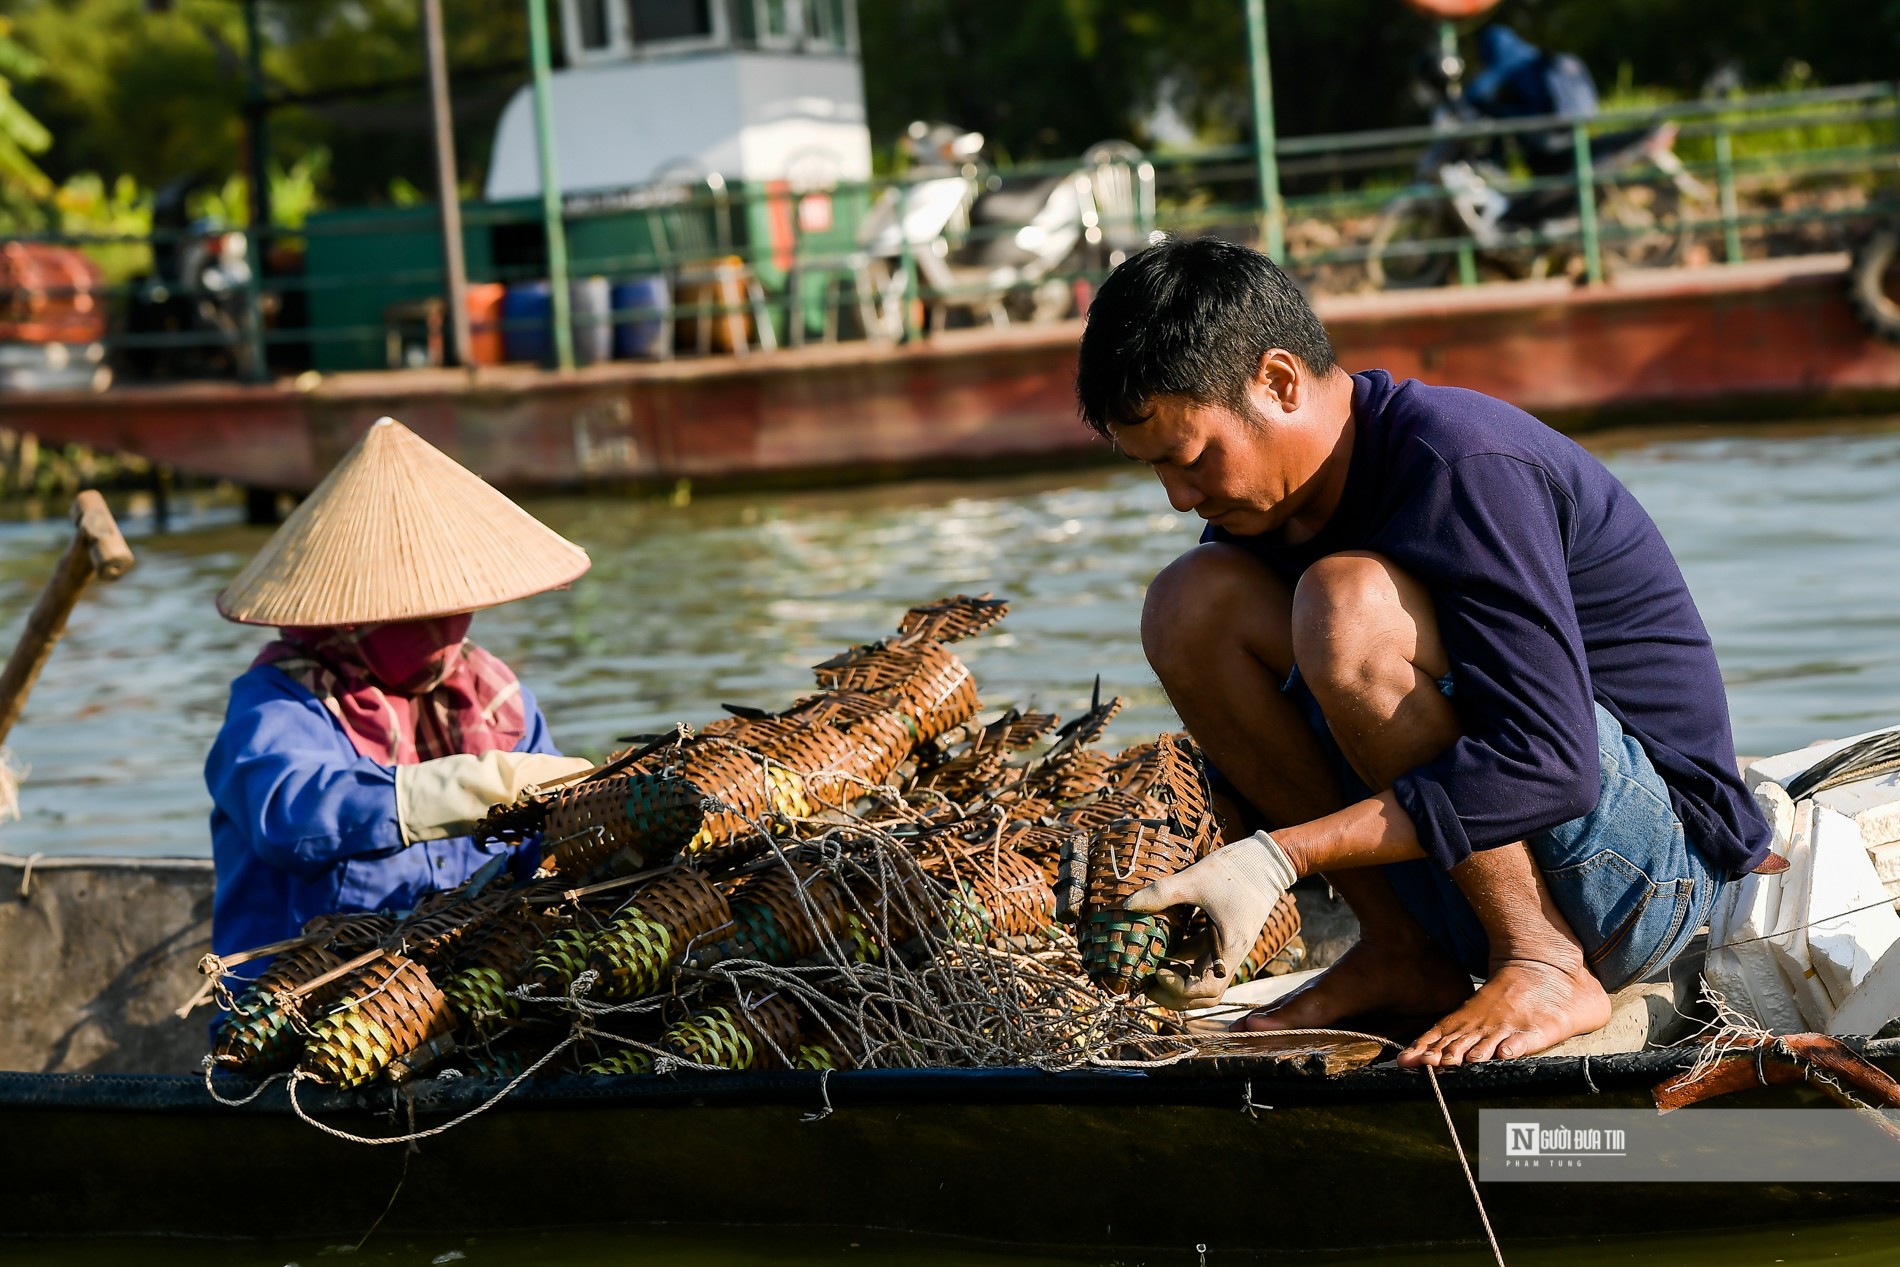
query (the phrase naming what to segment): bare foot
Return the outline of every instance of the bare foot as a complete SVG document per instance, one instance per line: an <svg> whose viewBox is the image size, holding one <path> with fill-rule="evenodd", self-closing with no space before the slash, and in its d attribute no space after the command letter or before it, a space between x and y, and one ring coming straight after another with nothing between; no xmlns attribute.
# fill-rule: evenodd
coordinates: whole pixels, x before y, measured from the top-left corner
<svg viewBox="0 0 1900 1267"><path fill-rule="evenodd" d="M1337 963L1303 987L1271 1005L1248 1014L1231 1027L1237 1031L1268 1031L1328 1027L1347 1017L1376 1012L1437 1013L1456 1006L1472 994L1470 979L1454 962L1422 938L1356 942Z"/></svg>
<svg viewBox="0 0 1900 1267"><path fill-rule="evenodd" d="M1564 967L1534 959L1510 959L1499 963L1481 989L1397 1056L1401 1067L1446 1066L1531 1056L1569 1038L1598 1029L1610 1020L1611 1004L1599 981L1580 963Z"/></svg>

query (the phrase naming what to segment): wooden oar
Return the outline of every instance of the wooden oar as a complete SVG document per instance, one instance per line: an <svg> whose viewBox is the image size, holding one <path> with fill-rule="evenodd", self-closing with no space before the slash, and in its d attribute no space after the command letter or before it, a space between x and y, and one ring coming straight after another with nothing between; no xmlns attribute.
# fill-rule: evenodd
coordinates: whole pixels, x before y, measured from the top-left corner
<svg viewBox="0 0 1900 1267"><path fill-rule="evenodd" d="M29 615L24 632L0 674L0 743L5 739L20 715L30 691L64 630L71 612L93 575L115 581L133 566L135 560L101 494L88 489L77 496L72 513L76 527L75 536Z"/></svg>

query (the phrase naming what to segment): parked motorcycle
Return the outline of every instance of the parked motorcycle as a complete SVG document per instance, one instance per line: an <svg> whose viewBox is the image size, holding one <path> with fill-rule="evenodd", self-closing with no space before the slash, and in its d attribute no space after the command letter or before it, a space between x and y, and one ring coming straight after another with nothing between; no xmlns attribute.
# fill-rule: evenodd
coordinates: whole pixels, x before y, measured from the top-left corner
<svg viewBox="0 0 1900 1267"><path fill-rule="evenodd" d="M1076 308L1075 273L1111 267L1146 243L1154 218L1154 173L1135 146L1107 141L1086 151L1077 167L1057 172L1006 173L992 170L983 159L983 135L947 125L918 122L906 133L913 179L884 192L868 214L859 238L871 267L882 333L893 339L902 335L902 305L911 299L904 261L907 253L934 325L941 328L958 312L999 326L1052 321L1070 315Z"/></svg>
<svg viewBox="0 0 1900 1267"><path fill-rule="evenodd" d="M251 378L255 372L251 323L254 319L249 294L253 279L246 234L212 217L188 217L187 198L203 181L194 175L170 183L156 196L153 215L153 271L135 282L127 314L127 333L135 337L125 349L125 367L136 377L149 380L215 377Z"/></svg>
<svg viewBox="0 0 1900 1267"><path fill-rule="evenodd" d="M1453 129L1485 118L1464 96L1442 93L1432 113L1432 127L1448 133L1419 158L1413 187L1385 205L1368 249L1367 268L1372 285L1383 289L1444 285L1455 264L1457 239L1471 238L1478 263L1510 277L1540 277L1565 270L1581 227L1576 189L1570 183L1545 184L1575 164L1544 136L1525 146L1526 164L1539 179L1528 188L1517 188L1498 138L1451 135ZM1679 262L1690 237L1685 205L1706 204L1710 191L1687 171L1673 147L1679 130L1674 123L1603 134L1589 140L1602 261L1606 271L1663 266Z"/></svg>

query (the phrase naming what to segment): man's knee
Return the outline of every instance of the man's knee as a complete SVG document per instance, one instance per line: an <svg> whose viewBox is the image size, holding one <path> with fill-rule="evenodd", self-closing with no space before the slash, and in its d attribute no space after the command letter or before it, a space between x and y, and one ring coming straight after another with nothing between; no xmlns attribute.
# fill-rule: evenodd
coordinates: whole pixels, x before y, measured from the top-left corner
<svg viewBox="0 0 1900 1267"><path fill-rule="evenodd" d="M1204 660L1212 644L1221 639L1268 633L1273 622L1274 591L1281 593L1279 624L1286 624L1284 584L1259 561L1233 546L1208 542L1178 557L1156 576L1148 589L1141 620L1142 644L1149 663L1164 681Z"/></svg>
<svg viewBox="0 0 1900 1267"><path fill-rule="evenodd" d="M1447 669L1429 596L1419 582L1383 555L1355 550L1327 556L1307 568L1295 591L1292 614L1294 654L1302 676L1322 696L1334 691L1353 691L1410 665L1423 669L1436 679Z"/></svg>

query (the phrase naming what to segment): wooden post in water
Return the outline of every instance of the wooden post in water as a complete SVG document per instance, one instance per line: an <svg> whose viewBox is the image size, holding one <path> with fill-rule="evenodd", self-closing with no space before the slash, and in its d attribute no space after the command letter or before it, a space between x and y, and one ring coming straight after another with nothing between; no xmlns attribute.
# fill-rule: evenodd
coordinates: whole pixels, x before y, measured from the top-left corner
<svg viewBox="0 0 1900 1267"><path fill-rule="evenodd" d="M441 0L421 0L430 95L437 188L449 340L444 359L447 364L470 364L471 336L467 297L467 280L442 13Z"/></svg>
<svg viewBox="0 0 1900 1267"><path fill-rule="evenodd" d="M557 167L551 80L551 59L546 0L527 0L529 23L532 86L549 279L553 344L559 369L572 370L575 364L571 325L568 262L564 230L562 199Z"/></svg>
<svg viewBox="0 0 1900 1267"><path fill-rule="evenodd" d="M4 740L21 713L28 695L64 630L71 612L93 574L114 581L132 567L135 560L102 496L94 490L81 491L72 508L76 531L55 572L29 614L24 632L0 674L0 742Z"/></svg>
<svg viewBox="0 0 1900 1267"><path fill-rule="evenodd" d="M266 255L273 214L268 169L268 128L269 106L264 97L260 0L246 0L243 9L246 38L247 82L245 104L249 222L244 236L250 273L244 287L243 353L232 352L239 362L240 377L249 382L268 382L270 377L265 344L261 284L266 272Z"/></svg>

